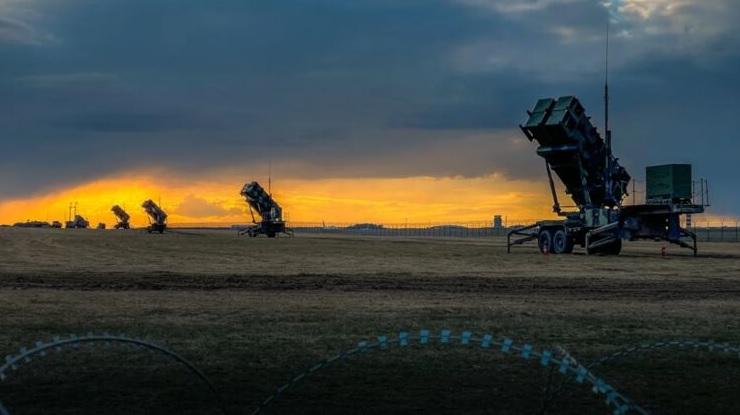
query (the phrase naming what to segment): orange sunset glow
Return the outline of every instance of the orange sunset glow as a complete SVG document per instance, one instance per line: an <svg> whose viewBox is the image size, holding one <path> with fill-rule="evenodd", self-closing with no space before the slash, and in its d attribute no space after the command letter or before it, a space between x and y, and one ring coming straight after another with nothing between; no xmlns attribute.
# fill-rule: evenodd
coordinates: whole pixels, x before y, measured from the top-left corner
<svg viewBox="0 0 740 415"><path fill-rule="evenodd" d="M283 179L272 184L273 196L283 208L289 222L342 223L372 222L377 223L457 223L490 222L495 214L505 215L510 223L551 217L548 188L542 183L507 179L498 175L477 178L437 178L421 177L394 179L334 179L312 180ZM229 180L200 182L169 182L144 175L96 180L64 191L30 198L0 202L0 223L22 222L27 220L62 221L67 218L70 203L77 202L77 212L94 224L101 222L111 225L116 219L110 211L112 205L119 204L131 214L133 226L143 226L149 222L140 206L145 199L152 199L168 212L170 224L218 224L243 223L251 221L246 203L238 193L246 180L234 178Z"/></svg>

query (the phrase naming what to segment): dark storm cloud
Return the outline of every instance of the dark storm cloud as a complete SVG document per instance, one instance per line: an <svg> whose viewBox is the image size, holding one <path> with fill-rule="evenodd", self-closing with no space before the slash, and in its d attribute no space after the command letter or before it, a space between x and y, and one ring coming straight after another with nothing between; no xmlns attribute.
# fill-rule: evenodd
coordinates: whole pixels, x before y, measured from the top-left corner
<svg viewBox="0 0 740 415"><path fill-rule="evenodd" d="M116 83L118 79L114 74L92 72L90 73L77 73L63 74L41 75L29 75L16 78L16 83L26 86L40 88L67 88L71 91L81 88L86 88L95 87L96 85L109 86Z"/></svg>
<svg viewBox="0 0 740 415"><path fill-rule="evenodd" d="M21 22L6 18L0 18L0 41L7 42L11 42L32 43L35 36L35 32L33 28Z"/></svg>
<svg viewBox="0 0 740 415"><path fill-rule="evenodd" d="M369 147L379 154L405 147L406 143L387 143L379 133L369 142L357 142L387 124L390 117L424 99L426 84L445 74L444 52L474 29L466 28L466 14L443 2L406 5L401 2L372 2L348 5L341 2L218 2L192 2L113 1L73 3L80 6L52 10L60 18L49 29L61 39L59 45L24 54L15 49L4 51L17 58L4 71L0 104L6 111L1 116L5 131L3 139L13 154L12 171L23 171L25 179L54 172L54 183L75 182L81 177L74 172L89 167L88 175L104 174L149 164L189 170L239 162L259 154L310 160L323 158L312 148L326 145L351 158L354 151ZM12 195L35 190L43 180L28 182L3 178L2 193ZM101 172L100 163L77 156L74 168L64 169L66 158L76 153L99 157L110 154L113 146L116 150ZM38 156L52 149L59 158Z"/></svg>
<svg viewBox="0 0 740 415"><path fill-rule="evenodd" d="M185 129L191 126L190 119L185 116L180 116L168 114L125 113L119 114L112 113L94 114L93 113L87 114L83 113L58 120L53 126L77 130L87 130L95 132L147 132L168 131L175 130L180 128Z"/></svg>
<svg viewBox="0 0 740 415"><path fill-rule="evenodd" d="M9 197L31 194L117 172L155 167L195 177L220 167L262 168L270 157L296 177L478 176L496 171L514 177L542 177L542 164L516 128L538 97L579 94L596 122L600 122L605 12L600 2L581 0L498 1L476 0L375 1L165 1L131 0L49 2L38 0L33 4L45 18L13 26L23 19L0 19L0 33L34 33L55 42L0 43L0 194ZM636 176L646 163L691 160L701 172L727 186L717 162L738 148L716 121L729 121L738 79L738 35L731 29L740 8L727 0L721 13L708 6L678 7L648 16L638 3L623 2L613 29L613 117L617 154ZM727 196L727 207L738 201ZM683 13L673 20L669 13Z"/></svg>
<svg viewBox="0 0 740 415"><path fill-rule="evenodd" d="M55 42L55 38L49 34L43 33L24 21L18 20L0 15L0 44L11 44L40 45Z"/></svg>

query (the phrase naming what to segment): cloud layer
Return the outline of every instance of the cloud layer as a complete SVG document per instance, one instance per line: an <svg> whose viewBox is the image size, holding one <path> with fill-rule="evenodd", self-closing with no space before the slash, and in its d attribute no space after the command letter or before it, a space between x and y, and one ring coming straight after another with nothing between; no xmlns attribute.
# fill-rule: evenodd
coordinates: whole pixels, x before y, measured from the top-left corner
<svg viewBox="0 0 740 415"><path fill-rule="evenodd" d="M154 2L146 0L4 1L0 1L0 172L0 199L21 198L127 172L151 171L195 180L231 171L248 177L266 172L269 158L284 177L316 179L386 177L480 177L497 172L511 178L543 179L542 162L516 128L538 97L579 94L596 123L601 123L606 9L603 2L582 0L495 1L491 0L355 1L330 0L274 2ZM735 179L725 174L740 149L740 141L726 134L737 107L734 91L740 90L740 33L733 27L740 18L740 5L732 0L624 1L612 1L611 69L615 152L638 179L647 163L692 162L698 175L711 178L716 208L740 215L740 198L733 190Z"/></svg>

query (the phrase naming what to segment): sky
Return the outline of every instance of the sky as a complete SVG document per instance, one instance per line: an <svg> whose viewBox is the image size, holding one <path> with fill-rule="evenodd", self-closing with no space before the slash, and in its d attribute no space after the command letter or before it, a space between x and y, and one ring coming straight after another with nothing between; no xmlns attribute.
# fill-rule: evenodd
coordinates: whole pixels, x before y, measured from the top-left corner
<svg viewBox="0 0 740 415"><path fill-rule="evenodd" d="M740 140L734 130L740 87L740 4L735 0L353 0L0 0L0 223L30 220L64 220L71 202L93 222L113 223L112 204L126 206L136 224L147 223L140 203L150 198L161 203L174 223L244 223L249 212L239 192L244 183L256 180L265 184L271 174L273 193L291 221L339 223L467 222L490 221L497 214L518 222L552 216L544 163L518 128L538 98L578 95L596 125L603 126L606 20L610 18L610 120L615 154L640 185L646 165L692 163L695 177L710 180L712 218L740 218L739 174L733 171L740 152Z"/></svg>

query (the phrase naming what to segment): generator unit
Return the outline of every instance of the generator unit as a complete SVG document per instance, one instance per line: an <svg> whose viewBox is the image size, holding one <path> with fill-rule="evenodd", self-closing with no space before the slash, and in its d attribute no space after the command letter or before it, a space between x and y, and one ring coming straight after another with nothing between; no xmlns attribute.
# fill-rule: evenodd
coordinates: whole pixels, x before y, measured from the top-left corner
<svg viewBox="0 0 740 415"><path fill-rule="evenodd" d="M669 165L652 166L646 167L646 204L653 204L672 203L681 204L691 203L693 195L692 165L688 164L667 164Z"/></svg>

